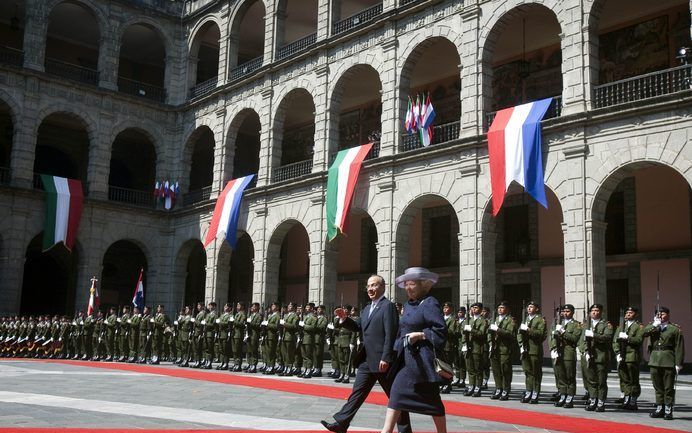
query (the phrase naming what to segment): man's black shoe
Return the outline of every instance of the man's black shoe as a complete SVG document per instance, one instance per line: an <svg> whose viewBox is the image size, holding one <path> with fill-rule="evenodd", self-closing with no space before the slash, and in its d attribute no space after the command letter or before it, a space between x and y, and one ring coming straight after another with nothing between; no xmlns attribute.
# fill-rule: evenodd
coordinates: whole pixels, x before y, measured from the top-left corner
<svg viewBox="0 0 692 433"><path fill-rule="evenodd" d="M321 420L321 424L328 430L332 432L339 433L345 433L347 432L347 428L346 428L337 422L331 423L328 422L324 420Z"/></svg>

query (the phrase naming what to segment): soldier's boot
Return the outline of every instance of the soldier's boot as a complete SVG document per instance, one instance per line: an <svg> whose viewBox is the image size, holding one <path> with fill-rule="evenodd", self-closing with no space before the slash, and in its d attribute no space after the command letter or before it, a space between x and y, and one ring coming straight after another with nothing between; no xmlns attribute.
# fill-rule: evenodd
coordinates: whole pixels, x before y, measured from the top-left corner
<svg viewBox="0 0 692 433"><path fill-rule="evenodd" d="M569 395L567 396L566 397L565 402L563 407L569 409L573 408L574 406L573 399L574 401L574 396L570 395Z"/></svg>
<svg viewBox="0 0 692 433"><path fill-rule="evenodd" d="M466 385L465 380L463 380L459 383L458 387L464 389L466 388Z"/></svg>
<svg viewBox="0 0 692 433"><path fill-rule="evenodd" d="M243 371L242 362L241 360L241 362L237 364L233 371L237 372L241 372Z"/></svg>
<svg viewBox="0 0 692 433"><path fill-rule="evenodd" d="M506 390L502 390L501 395L499 399L499 400L504 401L510 400L509 399L509 392Z"/></svg>
<svg viewBox="0 0 692 433"><path fill-rule="evenodd" d="M487 390L488 388L488 379L486 378L482 380L481 390Z"/></svg>
<svg viewBox="0 0 692 433"><path fill-rule="evenodd" d="M249 373L257 373L257 368L256 364L252 364L254 365L248 366L249 367L247 371Z"/></svg>
<svg viewBox="0 0 692 433"><path fill-rule="evenodd" d="M531 397L529 401L530 404L538 404L539 392L537 391L533 391L531 395Z"/></svg>
<svg viewBox="0 0 692 433"><path fill-rule="evenodd" d="M334 380L334 382L341 383L343 381L344 377L344 375L340 375L339 377Z"/></svg>
<svg viewBox="0 0 692 433"><path fill-rule="evenodd" d="M531 397L531 391L527 391L529 390L525 391L523 396L521 400L522 403L527 403L530 401Z"/></svg>
<svg viewBox="0 0 692 433"><path fill-rule="evenodd" d="M223 362L214 369L219 370L227 369L228 367L227 362L225 361L221 361Z"/></svg>
<svg viewBox="0 0 692 433"><path fill-rule="evenodd" d="M318 368L315 368L314 371L315 372L311 375L314 377L323 377L322 370Z"/></svg>
<svg viewBox="0 0 692 433"><path fill-rule="evenodd" d="M481 397L481 388L480 386L476 386L472 395L474 397Z"/></svg>
<svg viewBox="0 0 692 433"><path fill-rule="evenodd" d="M335 369L334 371L329 374L329 378L330 377L335 379L341 376L341 374L339 369Z"/></svg>
<svg viewBox="0 0 692 433"><path fill-rule="evenodd" d="M266 368L263 372L263 374L268 375L274 375L275 373L275 368L273 367L274 366Z"/></svg>
<svg viewBox="0 0 692 433"><path fill-rule="evenodd" d="M203 367L201 368L204 369L208 370L212 369L212 361L211 359L207 359L207 360Z"/></svg>
<svg viewBox="0 0 692 433"><path fill-rule="evenodd" d="M451 386L456 387L458 387L460 385L461 381L460 377L457 375L455 380L452 382Z"/></svg>
<svg viewBox="0 0 692 433"><path fill-rule="evenodd" d="M629 395L625 395L621 398L623 399L617 399L622 401L618 402L621 403L619 407L621 409L627 409L628 405L629 406L630 397Z"/></svg>
<svg viewBox="0 0 692 433"><path fill-rule="evenodd" d="M673 420L673 406L671 405L665 405L663 418L666 420Z"/></svg>
<svg viewBox="0 0 692 433"><path fill-rule="evenodd" d="M248 364L242 367L242 371L248 371L250 368L251 367L250 364Z"/></svg>
<svg viewBox="0 0 692 433"><path fill-rule="evenodd" d="M464 396L472 396L473 394L473 387L469 386L464 393Z"/></svg>
<svg viewBox="0 0 692 433"><path fill-rule="evenodd" d="M597 404L597 400L592 398L590 398L588 403L586 407L585 408L586 411L595 411Z"/></svg>
<svg viewBox="0 0 692 433"><path fill-rule="evenodd" d="M657 405L655 409L648 415L652 418L662 418L664 415L664 410L662 405Z"/></svg>
<svg viewBox="0 0 692 433"><path fill-rule="evenodd" d="M567 396L565 394L561 394L559 398L554 405L556 407L562 407L565 405Z"/></svg>
<svg viewBox="0 0 692 433"><path fill-rule="evenodd" d="M302 377L306 379L312 378L313 377L312 373L312 369L306 369Z"/></svg>
<svg viewBox="0 0 692 433"><path fill-rule="evenodd" d="M341 382L341 383L345 384L349 384L350 383L350 379L349 374L344 374L343 378Z"/></svg>
<svg viewBox="0 0 692 433"><path fill-rule="evenodd" d="M604 412L605 410L605 402L606 401L598 399L600 400L597 400L597 403L595 411L598 412Z"/></svg>
<svg viewBox="0 0 692 433"><path fill-rule="evenodd" d="M629 402L626 408L626 409L634 411L636 411L638 410L637 399L639 397L635 396L631 396L629 400Z"/></svg>
<svg viewBox="0 0 692 433"><path fill-rule="evenodd" d="M615 399L615 403L621 404L625 402L627 396L623 393L621 393L619 398Z"/></svg>
<svg viewBox="0 0 692 433"><path fill-rule="evenodd" d="M451 393L451 389L450 389L448 384L442 384L444 385L440 385L440 394L449 394Z"/></svg>
<svg viewBox="0 0 692 433"><path fill-rule="evenodd" d="M496 389L490 398L494 400L498 400L500 397L502 393L502 390L498 388L496 388Z"/></svg>

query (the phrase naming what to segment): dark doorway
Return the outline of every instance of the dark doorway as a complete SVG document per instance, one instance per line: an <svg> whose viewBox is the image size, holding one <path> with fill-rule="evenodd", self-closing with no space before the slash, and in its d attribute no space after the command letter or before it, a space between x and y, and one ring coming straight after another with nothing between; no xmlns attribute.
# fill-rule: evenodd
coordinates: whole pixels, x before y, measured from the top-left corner
<svg viewBox="0 0 692 433"><path fill-rule="evenodd" d="M205 300L206 272L206 253L200 242L196 242L196 244L192 249L188 258L186 271L185 290L184 297L185 305L192 306L197 302Z"/></svg>
<svg viewBox="0 0 692 433"><path fill-rule="evenodd" d="M132 305L132 299L141 269L143 269L144 300L147 301L147 263L145 255L139 247L132 242L121 239L110 246L104 255L100 298L101 308L104 312L110 307L120 307L124 305Z"/></svg>
<svg viewBox="0 0 692 433"><path fill-rule="evenodd" d="M237 240L236 248L231 255L229 276L228 301L234 304L240 301L248 302L252 300L254 266L253 262L254 258L254 248L250 238L246 233Z"/></svg>

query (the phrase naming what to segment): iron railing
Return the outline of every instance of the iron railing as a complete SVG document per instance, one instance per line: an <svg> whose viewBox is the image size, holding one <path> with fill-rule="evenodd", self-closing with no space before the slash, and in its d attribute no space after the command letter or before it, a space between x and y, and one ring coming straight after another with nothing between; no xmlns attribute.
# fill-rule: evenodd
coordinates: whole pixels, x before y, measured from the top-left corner
<svg viewBox="0 0 692 433"><path fill-rule="evenodd" d="M679 92L692 89L692 64L689 64L617 81L594 87L595 108L602 108Z"/></svg>
<svg viewBox="0 0 692 433"><path fill-rule="evenodd" d="M308 48L315 44L317 39L317 32L312 34L277 49L276 59L279 60L292 56L295 54Z"/></svg>
<svg viewBox="0 0 692 433"><path fill-rule="evenodd" d="M156 204L156 198L152 191L144 191L118 187L109 185L108 196L109 200L123 203L135 206L142 207L154 208Z"/></svg>
<svg viewBox="0 0 692 433"><path fill-rule="evenodd" d="M145 98L153 100L161 103L165 102L166 94L165 89L160 87L148 84L122 77L118 77L118 89L120 92Z"/></svg>
<svg viewBox="0 0 692 433"><path fill-rule="evenodd" d="M554 96L552 102L543 118L543 120L560 117L562 112L562 96ZM493 121L498 111L494 111L485 113L484 120L483 130L487 132L492 124Z"/></svg>
<svg viewBox="0 0 692 433"><path fill-rule="evenodd" d="M300 177L311 173L313 165L313 159L307 160L285 165L277 168L273 170L272 182L279 182Z"/></svg>
<svg viewBox="0 0 692 433"><path fill-rule="evenodd" d="M433 126L433 136L430 145L435 145L456 140L459 138L460 128L460 121L456 121L445 124ZM424 147L420 140L419 133L407 134L402 135L402 139L400 151L404 152Z"/></svg>
<svg viewBox="0 0 692 433"><path fill-rule="evenodd" d="M55 59L46 58L45 63L45 70L47 73L85 83L90 84L97 85L99 77L98 71L88 68Z"/></svg>
<svg viewBox="0 0 692 433"><path fill-rule="evenodd" d="M364 161L371 160L379 157L380 149L380 141L373 141L373 146L366 156L365 155ZM331 167L337 156L338 152L333 152L335 153L330 154L328 164Z"/></svg>
<svg viewBox="0 0 692 433"><path fill-rule="evenodd" d="M188 206L209 200L211 195L212 190L212 186L210 185L200 189L194 190L182 195L182 202L183 206Z"/></svg>
<svg viewBox="0 0 692 433"><path fill-rule="evenodd" d="M230 80L234 81L241 78L262 67L263 63L263 56L259 56L234 68L230 71Z"/></svg>
<svg viewBox="0 0 692 433"><path fill-rule="evenodd" d="M10 183L11 177L11 169L8 167L0 167L0 184L2 184L6 185Z"/></svg>
<svg viewBox="0 0 692 433"><path fill-rule="evenodd" d="M400 0L400 6L404 6L421 1L422 0Z"/></svg>
<svg viewBox="0 0 692 433"><path fill-rule="evenodd" d="M45 188L41 177L41 173L35 173L33 177L33 183L32 188L38 190L45 191ZM81 181L82 187L82 193L85 198L88 194L88 190L85 181Z"/></svg>
<svg viewBox="0 0 692 433"><path fill-rule="evenodd" d="M24 55L22 50L15 49L10 47L0 46L0 63L13 65L16 66L23 66L23 59Z"/></svg>
<svg viewBox="0 0 692 433"><path fill-rule="evenodd" d="M192 99L201 96L210 92L214 90L217 86L218 81L218 77L214 77L195 85L195 86L190 89L190 98Z"/></svg>
<svg viewBox="0 0 692 433"><path fill-rule="evenodd" d="M332 35L337 35L350 30L373 20L383 12L383 6L381 2L354 15L343 20L333 23L332 31Z"/></svg>

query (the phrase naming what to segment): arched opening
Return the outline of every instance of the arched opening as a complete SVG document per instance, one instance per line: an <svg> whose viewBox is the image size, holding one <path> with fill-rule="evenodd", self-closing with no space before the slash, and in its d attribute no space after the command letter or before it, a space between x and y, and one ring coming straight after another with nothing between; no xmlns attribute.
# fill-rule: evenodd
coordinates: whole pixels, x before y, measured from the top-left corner
<svg viewBox="0 0 692 433"><path fill-rule="evenodd" d="M657 288L660 288L660 304L670 307L674 321L683 327L692 325L690 284L692 237L692 191L687 181L676 171L669 167L651 163L638 163L628 165L616 171L601 185L594 200L593 217L604 228L593 232L593 256L594 276L603 276L605 287L595 287L595 297L605 304L607 317L612 322L617 322L620 308L627 305L639 306L642 314L649 314L656 304Z"/></svg>
<svg viewBox="0 0 692 433"><path fill-rule="evenodd" d="M513 317L521 317L525 303L535 299L543 305L543 313L547 316L551 314L549 305L557 304L560 299L565 300L564 265L564 244L562 226L562 209L559 201L551 190L546 189L548 208L543 208L520 187L514 183L510 187L502 208L495 218L491 213L491 204L487 206L483 219L483 244L482 270L483 276L482 301L493 306L503 300L508 301Z"/></svg>
<svg viewBox="0 0 692 433"><path fill-rule="evenodd" d="M366 212L354 208L351 212L348 230L348 236L340 236L331 243L338 252L338 257L336 261L336 288L335 299L325 299L329 307L344 304L359 306L361 310L369 301L367 294L363 289L366 285L367 279L378 271L378 257L377 246L378 238L377 231L374 221Z"/></svg>
<svg viewBox="0 0 692 433"><path fill-rule="evenodd" d="M41 123L38 130L34 166L34 175L44 174L82 180L86 185L87 175L89 144L89 136L84 121L73 114L61 113L55 113L46 117Z"/></svg>
<svg viewBox="0 0 692 433"><path fill-rule="evenodd" d="M213 131L206 126L201 126L193 133L188 141L186 160L189 161L189 185L188 192L185 196L184 201L186 205L202 201L208 199L210 194L213 181L214 161L214 152L215 144Z"/></svg>
<svg viewBox="0 0 692 433"><path fill-rule="evenodd" d="M228 275L228 289L227 296L228 302L235 303L242 301L248 302L252 301L253 293L254 261L254 247L250 236L246 232L238 238L235 250L231 253L229 270Z"/></svg>
<svg viewBox="0 0 692 433"><path fill-rule="evenodd" d="M144 294L146 303L148 290L147 281L147 259L141 248L132 241L124 240L118 240L107 249L103 259L100 297L101 310L106 311L111 307L119 307L125 305L132 305L133 294L140 274L140 270L144 269L143 276Z"/></svg>
<svg viewBox="0 0 692 433"><path fill-rule="evenodd" d="M193 240L188 242L190 251L187 259L184 296L185 304L191 306L200 301L205 300L206 276L206 253L200 241Z"/></svg>
<svg viewBox="0 0 692 433"><path fill-rule="evenodd" d="M43 232L31 240L26 251L20 310L20 314L24 315L35 314L64 314L71 315L74 309L80 248L74 248L71 254L66 248L58 247L42 252Z"/></svg>
<svg viewBox="0 0 692 433"><path fill-rule="evenodd" d="M118 68L118 91L150 99L160 102L164 102L166 97L165 88L166 50L163 39L156 29L144 23L137 23L127 27L122 35Z"/></svg>
<svg viewBox="0 0 692 433"><path fill-rule="evenodd" d="M332 9L332 35L336 35L347 31L364 24L372 20L382 13L383 9L383 4L382 0L350 0L337 2Z"/></svg>
<svg viewBox="0 0 692 433"><path fill-rule="evenodd" d="M10 179L11 153L14 134L14 125L11 111L9 106L0 99L0 184L4 184L9 183Z"/></svg>
<svg viewBox="0 0 692 433"><path fill-rule="evenodd" d="M275 117L274 134L274 150L271 163L273 168L272 181L277 182L309 174L312 170L312 162L314 150L315 118L315 106L311 95L305 89L295 89L288 93L280 104Z"/></svg>
<svg viewBox="0 0 692 433"><path fill-rule="evenodd" d="M21 66L23 62L23 50L24 30L26 22L26 14L25 1L17 0L0 2L0 42L0 62L17 66Z"/></svg>
<svg viewBox="0 0 692 433"><path fill-rule="evenodd" d="M461 105L460 95L461 89L460 68L460 60L456 46L447 39L438 37L429 39L417 46L407 60L402 71L400 91L400 125L406 117L409 96L415 103L419 95L422 104L428 95L436 113L431 144L436 144L458 139L460 127ZM401 150L405 151L423 147L418 134L410 134L404 131Z"/></svg>
<svg viewBox="0 0 692 433"><path fill-rule="evenodd" d="M79 2L65 1L56 5L49 15L45 51L45 68L46 72L74 80L91 84L98 85L98 68L100 29L93 12Z"/></svg>
<svg viewBox="0 0 692 433"><path fill-rule="evenodd" d="M382 112L381 91L382 87L377 71L368 65L357 65L347 70L337 83L332 96L330 114L332 119L331 124L331 131L339 131L330 142L330 155L337 151L373 141L378 141L381 133L381 116Z"/></svg>
<svg viewBox="0 0 692 433"><path fill-rule="evenodd" d="M316 42L317 32L317 24L318 0L280 0L278 3L277 26L276 34L278 38L277 45L277 60L284 59L310 47Z"/></svg>
<svg viewBox="0 0 692 433"><path fill-rule="evenodd" d="M218 82L220 42L220 31L218 26L214 21L209 21L202 26L195 37L190 50L190 57L189 74L191 81L191 98L199 96L215 88Z"/></svg>
<svg viewBox="0 0 692 433"><path fill-rule="evenodd" d="M231 48L229 58L231 68L230 75L230 80L235 80L243 77L258 69L262 66L263 62L265 35L265 10L263 0L255 0L253 1L246 1L241 7L237 15L231 31Z"/></svg>
<svg viewBox="0 0 692 433"><path fill-rule="evenodd" d="M152 191L155 182L156 168L156 152L154 144L144 132L134 128L128 128L118 134L113 144L110 163L109 182L109 199L136 205L152 205L153 200Z"/></svg>
<svg viewBox="0 0 692 433"><path fill-rule="evenodd" d="M226 162L232 162L232 178L239 178L251 174L257 174L259 170L260 138L261 126L259 116L254 110L245 110L234 119L230 132L231 131L237 132L234 138L229 131L229 144L233 149L231 161Z"/></svg>
<svg viewBox="0 0 692 433"><path fill-rule="evenodd" d="M271 302L276 299L283 303L291 301L302 303L307 302L309 298L308 278L309 274L309 255L310 249L309 238L306 230L302 224L294 220L289 220L282 223L274 232L270 240L267 255L267 281L264 301Z"/></svg>
<svg viewBox="0 0 692 433"><path fill-rule="evenodd" d="M496 23L487 39L483 54L484 88L484 100L486 115L490 117L485 119L486 129L490 124L495 111L540 99L551 97L556 98L545 117L553 117L559 114L560 100L562 92L562 53L560 41L561 27L554 12L542 5L530 4L515 8L508 12Z"/></svg>
<svg viewBox="0 0 692 433"><path fill-rule="evenodd" d="M434 289L436 298L441 302L450 301L459 306L459 242L458 238L459 226L457 215L450 203L444 198L434 195L426 195L418 198L408 205L404 211L397 226L395 259L397 276L402 274L405 268L416 266L423 266L439 274L439 280ZM393 289L392 295L403 301L406 294L399 290Z"/></svg>

